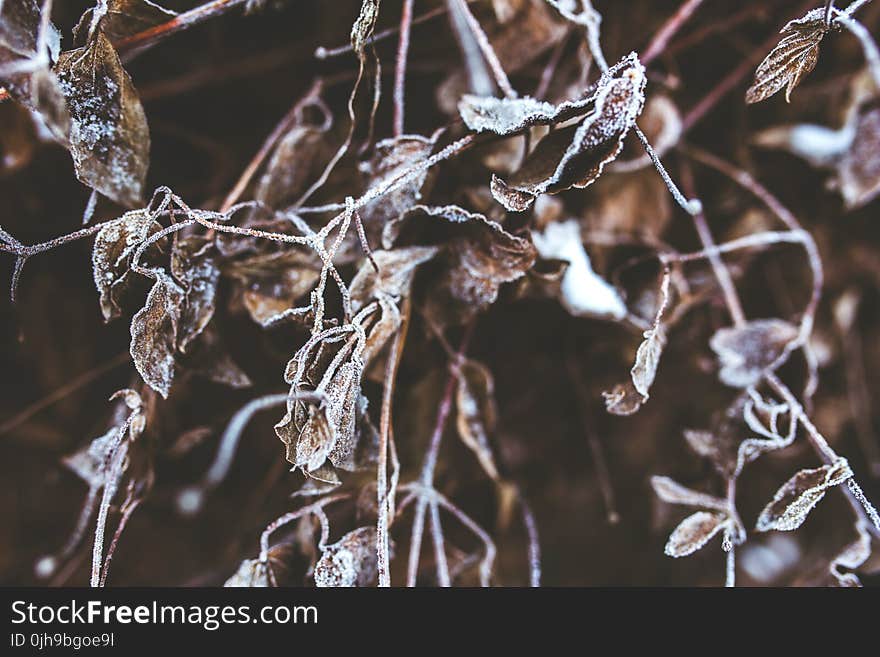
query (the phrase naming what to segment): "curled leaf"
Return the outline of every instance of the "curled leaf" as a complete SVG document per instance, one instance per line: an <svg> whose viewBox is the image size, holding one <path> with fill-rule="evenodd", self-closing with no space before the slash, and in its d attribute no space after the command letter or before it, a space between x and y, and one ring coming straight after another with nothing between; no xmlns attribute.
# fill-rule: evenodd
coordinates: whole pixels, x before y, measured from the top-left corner
<svg viewBox="0 0 880 657"><path fill-rule="evenodd" d="M588 103L582 107L573 108L563 104L551 114L542 106L530 105L512 116L504 116L509 120L501 129L514 127L526 120L519 117L532 109L534 122L563 119L570 112L585 110L587 114L579 122L555 129L542 139L527 157L520 169L505 181L493 175L491 189L495 199L510 211L525 211L542 193L557 193L573 187L584 188L593 183L602 172L606 164L614 160L623 148L623 140L633 126L644 105L645 71L635 54L631 54L606 72L597 83Z"/></svg>
<svg viewBox="0 0 880 657"><path fill-rule="evenodd" d="M741 327L722 328L715 333L710 341L710 346L717 355L721 366L719 377L724 384L732 387L747 388L757 383L766 370L780 358L798 336L798 328L789 323L778 319L761 319L751 321Z"/></svg>
<svg viewBox="0 0 880 657"><path fill-rule="evenodd" d="M92 255L93 277L100 296L100 306L106 322L120 315L120 296L128 281L129 273L130 259L140 245L158 225L147 210L135 210L125 214L116 221L108 222L96 235Z"/></svg>
<svg viewBox="0 0 880 657"><path fill-rule="evenodd" d="M664 550L668 556L678 558L690 555L701 548L728 524L728 517L724 514L699 511L684 519L676 528L670 536Z"/></svg>
<svg viewBox="0 0 880 657"><path fill-rule="evenodd" d="M841 572L841 568L855 569L862 565L871 555L871 537L863 523L860 521L855 524L858 535L855 541L846 546L832 561L829 568L831 574L841 587L860 587L861 583L857 575L849 572Z"/></svg>
<svg viewBox="0 0 880 657"><path fill-rule="evenodd" d="M760 64L756 70L754 84L746 91L746 102L751 104L763 101L786 87L786 102L790 100L791 93L804 77L814 69L818 60L819 45L828 30L824 20L824 9L814 9L801 18L789 22L781 30L782 37L777 45Z"/></svg>
<svg viewBox="0 0 880 657"><path fill-rule="evenodd" d="M813 469L801 470L778 490L773 499L762 511L757 522L756 529L763 532L772 530L787 531L796 529L803 523L810 512L823 497L828 489L844 482L851 477L853 473L845 459L840 459L836 463Z"/></svg>
<svg viewBox="0 0 880 657"><path fill-rule="evenodd" d="M325 548L314 569L314 578L317 587L367 587L375 580L377 573L376 532L375 527L361 527L346 534L337 542Z"/></svg>

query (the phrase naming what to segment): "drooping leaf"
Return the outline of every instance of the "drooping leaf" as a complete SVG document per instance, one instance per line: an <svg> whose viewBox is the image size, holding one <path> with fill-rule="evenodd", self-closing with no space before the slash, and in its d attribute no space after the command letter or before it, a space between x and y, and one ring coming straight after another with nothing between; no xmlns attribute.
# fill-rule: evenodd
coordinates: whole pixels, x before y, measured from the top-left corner
<svg viewBox="0 0 880 657"><path fill-rule="evenodd" d="M371 585L377 576L376 527L369 526L356 529L344 535L338 542L326 547L316 565L314 572L315 583L319 587L363 587Z"/></svg>
<svg viewBox="0 0 880 657"><path fill-rule="evenodd" d="M158 226L150 213L146 210L134 210L125 214L118 220L107 224L96 236L92 253L93 277L100 296L100 303L105 322L117 317L122 313L119 305L120 296L128 281L130 260L136 250Z"/></svg>
<svg viewBox="0 0 880 657"><path fill-rule="evenodd" d="M803 523L810 512L823 497L828 489L844 482L852 476L852 471L844 458L835 463L814 469L801 470L778 490L773 499L760 514L755 528L761 532L773 530L788 531L796 529Z"/></svg>
<svg viewBox="0 0 880 657"><path fill-rule="evenodd" d="M633 126L644 105L645 70L634 53L623 59L600 78L587 102L578 108L576 103L563 104L551 112L548 107L531 103L517 111L497 112L506 118L500 129L509 129L532 120L536 123L564 119L569 113L588 110L583 119L571 125L554 130L541 140L525 160L520 169L505 181L493 175L491 186L492 192L497 201L510 211L525 211L542 193L556 193L574 187L582 188L590 185L600 176L606 164L614 160L623 147L623 140ZM532 118L524 118L532 110Z"/></svg>
<svg viewBox="0 0 880 657"><path fill-rule="evenodd" d="M710 346L717 355L721 366L719 377L724 384L733 387L745 388L756 384L767 368L777 361L798 335L798 328L789 323L778 319L760 319L750 321L745 326L724 328L717 331L710 340Z"/></svg>
<svg viewBox="0 0 880 657"><path fill-rule="evenodd" d="M178 334L185 297L185 292L172 278L160 270L157 274L156 280L146 299L145 306L132 317L130 350L135 366L145 382L165 398L168 396L175 372L175 356L177 345Z"/></svg>
<svg viewBox="0 0 880 657"><path fill-rule="evenodd" d="M783 27L780 33L782 37L777 45L760 64L756 70L754 84L746 91L746 102L751 104L763 101L786 87L786 101L790 100L791 93L804 77L814 69L818 60L819 46L828 29L824 20L824 10L820 8L811 11L801 18L791 21Z"/></svg>
<svg viewBox="0 0 880 657"><path fill-rule="evenodd" d="M174 245L171 256L171 272L184 291L185 296L183 310L181 316L177 346L181 353L185 353L189 344L200 335L214 315L217 287L221 274L211 253L212 246L210 242L200 237L189 237L177 241Z"/></svg>
<svg viewBox="0 0 880 657"><path fill-rule="evenodd" d="M150 139L145 113L128 73L124 70L118 55L107 37L97 30L86 46L62 53L55 70L71 116L70 145L77 176L85 184L118 203L130 207L141 203L149 161Z"/></svg>
<svg viewBox="0 0 880 657"><path fill-rule="evenodd" d="M670 536L664 550L668 556L678 558L690 555L701 548L727 525L728 519L725 514L699 511L684 519L676 528Z"/></svg>
<svg viewBox="0 0 880 657"><path fill-rule="evenodd" d="M241 587L245 588L266 587L271 586L267 569L267 565L258 559L245 559L241 563L237 571L227 579L223 586L226 587Z"/></svg>
<svg viewBox="0 0 880 657"><path fill-rule="evenodd" d="M863 206L877 197L880 192L880 105L874 104L859 110L855 119L855 130L851 144L837 165L837 185L848 209L852 210Z"/></svg>

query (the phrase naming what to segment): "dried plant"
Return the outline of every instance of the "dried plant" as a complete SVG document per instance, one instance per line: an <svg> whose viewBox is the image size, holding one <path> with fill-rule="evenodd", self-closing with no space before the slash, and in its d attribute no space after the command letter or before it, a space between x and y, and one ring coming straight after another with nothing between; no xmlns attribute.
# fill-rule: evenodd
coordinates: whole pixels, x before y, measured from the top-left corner
<svg viewBox="0 0 880 657"><path fill-rule="evenodd" d="M64 384L0 426L20 450L51 449L88 487L71 535L58 550L58 531L22 544L10 581L79 582L91 543L90 585L144 581L156 565L161 581L239 586L340 586L655 583L667 580L661 554L700 560L689 583L859 585L875 576L880 517L865 491L876 495L880 455L870 401L876 319L865 307L879 280L869 215L880 189L880 52L869 30L880 18L870 0L818 7L785 0L716 8L700 1L615 3L584 0L350 0L332 8L308 2L98 0L79 9L45 0L0 0L0 192L5 200L0 252L10 255L12 304L41 379ZM27 263L33 256L91 239L91 308L43 301L38 282L68 277L77 293L75 249L57 251L64 275ZM98 390L121 364L131 365L110 413L84 402L85 422L68 403ZM124 564L128 534L163 545L139 570ZM75 378L68 372L115 345L118 323L127 351ZM601 567L570 546L569 535L613 556ZM586 437L596 476L579 469L578 436ZM718 536L724 553L723 579L705 555ZM26 384L6 402L13 409L29 397L34 383L9 371ZM56 419L39 430L33 418L54 403ZM88 431L99 437L73 448L67 433ZM666 505L685 506L689 515L673 523ZM72 326L59 352L54 323ZM602 504L609 527L591 521L590 511ZM64 165L71 183L49 192ZM794 558L773 557L773 545L788 545ZM633 578L607 582L605 573L624 570ZM735 49L717 37L735 30ZM190 544L167 538L193 531ZM168 58L188 63L178 74Z"/></svg>

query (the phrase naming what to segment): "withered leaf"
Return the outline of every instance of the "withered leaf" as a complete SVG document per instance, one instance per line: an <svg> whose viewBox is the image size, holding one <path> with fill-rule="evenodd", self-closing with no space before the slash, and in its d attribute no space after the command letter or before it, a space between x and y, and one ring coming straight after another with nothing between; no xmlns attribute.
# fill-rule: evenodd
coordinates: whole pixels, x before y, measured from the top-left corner
<svg viewBox="0 0 880 657"><path fill-rule="evenodd" d="M183 310L181 315L177 346L181 353L185 353L190 342L200 335L214 315L216 291L220 276L215 260L210 253L212 243L200 237L189 237L176 241L171 256L171 270L176 280L180 283L185 295Z"/></svg>
<svg viewBox="0 0 880 657"><path fill-rule="evenodd" d="M824 20L824 9L813 9L804 16L785 25L779 33L783 35L777 45L758 66L755 75L755 83L746 91L746 102L752 104L765 100L786 86L786 101L790 100L791 93L804 77L814 69L818 60L819 45L828 30Z"/></svg>
<svg viewBox="0 0 880 657"><path fill-rule="evenodd" d="M371 188L398 177L431 154L436 142L436 138L428 138L418 135L402 135L397 137L380 141L376 144L371 161L360 164L360 170L366 177L367 186ZM409 182L383 195L366 205L360 212L369 237L378 233L388 220L395 219L419 202L421 193L429 172L425 168Z"/></svg>
<svg viewBox="0 0 880 657"><path fill-rule="evenodd" d="M146 299L145 306L133 316L131 324L131 334L130 351L136 368L148 385L161 394L163 398L167 398L174 376L178 332L186 293L171 277L160 270L156 274L156 280Z"/></svg>
<svg viewBox="0 0 880 657"><path fill-rule="evenodd" d="M88 44L84 47L62 53L55 70L71 116L70 145L77 176L85 184L123 206L135 206L141 203L149 161L150 138L144 111L134 87L109 39L97 30Z"/></svg>
<svg viewBox="0 0 880 657"><path fill-rule="evenodd" d="M330 124L329 117L322 125L314 125L303 120L297 121L279 141L274 150L267 166L257 185L254 198L272 208L277 208L286 202L298 198L305 190L310 181L317 176L328 147L326 134Z"/></svg>
<svg viewBox="0 0 880 657"><path fill-rule="evenodd" d="M230 264L227 268L229 274L241 283L241 292L244 305L253 320L262 326L267 327L289 319L296 319L304 316L303 310L297 306L297 301L306 295L315 287L320 275L320 260L312 253L293 248L288 248L282 251L257 255Z"/></svg>
<svg viewBox="0 0 880 657"><path fill-rule="evenodd" d="M772 530L787 531L796 529L803 523L810 512L823 497L828 489L844 482L851 477L853 473L845 459L840 459L836 463L813 469L801 470L779 489L772 500L761 513L756 524L756 529L763 532Z"/></svg>
<svg viewBox="0 0 880 657"><path fill-rule="evenodd" d="M377 575L376 529L370 526L356 529L344 535L338 542L326 547L316 565L314 571L315 584L319 587L364 587L372 584Z"/></svg>
<svg viewBox="0 0 880 657"><path fill-rule="evenodd" d="M722 328L713 335L710 341L710 346L717 355L721 366L719 377L724 384L732 387L747 388L757 383L767 368L777 361L798 335L798 327L779 319L760 319L751 321L741 327Z"/></svg>
<svg viewBox="0 0 880 657"><path fill-rule="evenodd" d="M100 306L106 322L120 315L119 297L127 282L129 275L130 259L137 249L158 226L148 210L134 210L123 215L119 220L110 222L100 230L96 236L92 252L93 278L100 296Z"/></svg>
<svg viewBox="0 0 880 657"><path fill-rule="evenodd" d="M456 406L457 410L456 425L459 436L468 448L474 453L487 475L496 481L500 479L488 437L494 432L497 416L494 395L494 381L488 368L482 364L472 360L467 360L461 364L456 391Z"/></svg>
<svg viewBox="0 0 880 657"><path fill-rule="evenodd" d="M370 262L365 262L353 279L350 288L353 312L356 312L370 301L382 294L396 300L407 295L417 268L422 264L432 259L439 252L439 247L431 246L429 247L407 247L373 252L373 259L378 268L378 272Z"/></svg>
<svg viewBox="0 0 880 657"><path fill-rule="evenodd" d="M362 56L365 48L370 38L373 34L378 16L381 0L362 0L362 2L359 14L352 26L351 35L351 44L356 53Z"/></svg>
<svg viewBox="0 0 880 657"><path fill-rule="evenodd" d="M635 54L631 54L606 72L597 83L589 104L589 111L581 121L568 126L555 129L542 139L526 158L521 168L505 181L493 174L491 185L493 196L509 211L525 211L542 193L556 193L574 187L585 188L595 181L609 162L613 161L623 148L623 140L633 126L644 105L646 80L644 68Z"/></svg>
<svg viewBox="0 0 880 657"><path fill-rule="evenodd" d="M651 483L657 496L662 500L668 503L699 507L721 511L725 511L728 507L727 502L723 499L697 491L693 490L682 485L668 477L662 476L652 476Z"/></svg>
<svg viewBox="0 0 880 657"><path fill-rule="evenodd" d="M667 555L676 558L687 556L695 552L701 548L726 526L728 519L725 514L699 511L684 519L676 528L670 536L664 550Z"/></svg>
<svg viewBox="0 0 880 657"><path fill-rule="evenodd" d="M501 285L519 279L535 263L536 251L530 240L512 235L499 224L478 213L471 213L458 206L419 206L415 207L398 221L387 223L382 241L388 249L397 240L403 226L417 223L422 228L431 229L444 240L445 274L441 277L429 299L429 311L437 322L455 321L459 322L495 302Z"/></svg>

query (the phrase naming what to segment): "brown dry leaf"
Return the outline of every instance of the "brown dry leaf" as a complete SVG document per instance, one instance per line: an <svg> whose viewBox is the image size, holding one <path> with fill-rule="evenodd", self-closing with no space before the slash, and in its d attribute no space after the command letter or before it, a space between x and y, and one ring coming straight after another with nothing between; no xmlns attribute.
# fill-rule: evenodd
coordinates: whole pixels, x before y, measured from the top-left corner
<svg viewBox="0 0 880 657"><path fill-rule="evenodd" d="M857 569L871 556L871 537L863 523L859 520L855 527L858 533L858 538L847 546L834 558L829 567L830 572L840 587L861 587L862 585L856 573L841 572L840 568Z"/></svg>
<svg viewBox="0 0 880 657"><path fill-rule="evenodd" d="M387 249L397 240L403 228L423 228L440 234L444 242L445 272L428 298L429 311L437 322L460 322L491 305L496 300L501 285L519 279L535 263L536 251L531 241L510 234L499 224L478 213L471 213L457 206L440 207L416 206L398 221L388 223L383 234L383 242Z"/></svg>
<svg viewBox="0 0 880 657"><path fill-rule="evenodd" d="M667 555L676 558L688 556L701 548L727 525L728 517L724 514L701 511L695 513L688 517L679 524L670 536L664 550Z"/></svg>
<svg viewBox="0 0 880 657"><path fill-rule="evenodd" d="M418 135L404 135L380 141L376 144L373 156L369 162L360 163L360 170L365 176L368 189L372 188L398 177L418 163L429 157L436 143L436 137L429 138ZM360 212L369 238L378 237L386 222L395 219L419 202L422 190L429 172L426 168L406 184L399 187L367 204Z"/></svg>
<svg viewBox="0 0 880 657"><path fill-rule="evenodd" d="M542 193L556 193L574 187L587 187L598 178L607 164L615 159L623 147L623 140L633 126L644 105L646 79L644 69L634 52L608 70L581 100L562 103L558 106L527 99L473 99L462 103L462 117L472 130L510 134L534 125L554 124L585 114L583 119L571 125L555 129L542 139L527 157L520 169L505 181L493 175L491 186L493 196L509 211L525 211Z"/></svg>
<svg viewBox="0 0 880 657"><path fill-rule="evenodd" d="M326 108L318 100L304 107L302 114L276 145L268 164L256 187L254 198L272 208L277 208L300 197L310 182L319 175L325 161L333 151L332 145L328 143L327 134L332 125L332 120ZM305 110L312 106L324 117L320 124L309 122Z"/></svg>
<svg viewBox="0 0 880 657"><path fill-rule="evenodd" d="M258 559L244 559L234 574L226 580L223 587L242 587L246 588L259 587L271 587L267 565Z"/></svg>
<svg viewBox="0 0 880 657"><path fill-rule="evenodd" d="M381 0L362 0L359 14L352 26L351 35L350 35L352 47L359 56L363 56L364 51L370 38L373 34L378 16Z"/></svg>
<svg viewBox="0 0 880 657"><path fill-rule="evenodd" d="M141 204L149 161L150 139L145 113L132 83L109 39L97 30L86 47L62 53L55 70L71 116L70 145L77 176L85 184L120 204L131 207Z"/></svg>
<svg viewBox="0 0 880 657"><path fill-rule="evenodd" d="M353 347L348 344L338 347L338 335L354 330L353 337L358 338L357 327L345 326L335 329L329 329L320 336L324 339L313 338L288 363L284 379L291 384L286 414L275 426L276 435L286 445L286 459L310 477L334 483L339 480L333 468L339 468L350 471L356 469L356 452L360 435L357 430L357 419L361 411L361 382L364 366L362 358L363 344Z"/></svg>
<svg viewBox="0 0 880 657"><path fill-rule="evenodd" d="M439 251L439 247L405 247L396 249L373 252L373 259L378 268L378 272L369 261L365 262L353 279L350 288L353 312L357 312L371 300L382 294L396 300L408 295L412 281L419 266L433 258Z"/></svg>
<svg viewBox="0 0 880 657"><path fill-rule="evenodd" d="M368 587L375 581L377 574L376 529L371 526L356 529L346 534L336 543L326 546L314 570L315 583L319 587Z"/></svg>
<svg viewBox="0 0 880 657"><path fill-rule="evenodd" d="M171 254L171 272L185 292L184 306L181 316L177 346L181 353L185 353L189 344L200 335L214 315L216 294L220 276L220 272L211 254L212 243L202 237L189 237L176 241Z"/></svg>
<svg viewBox="0 0 880 657"><path fill-rule="evenodd" d="M726 511L728 507L726 500L690 489L665 476L652 476L651 484L655 492L660 499L668 503L699 507L721 511Z"/></svg>
<svg viewBox="0 0 880 657"><path fill-rule="evenodd" d="M321 268L320 261L314 253L294 248L288 248L282 251L257 255L229 264L225 270L239 282L244 305L253 320L265 328L287 320L303 319L308 309L297 306L297 301L307 295L317 285Z"/></svg>
<svg viewBox="0 0 880 657"><path fill-rule="evenodd" d="M829 30L824 21L824 10L820 8L811 11L801 18L789 22L781 30L782 37L778 44L759 65L755 74L755 82L746 92L746 102L752 104L765 100L786 86L786 101L789 102L791 93L804 77L814 69L818 60L819 44Z"/></svg>
<svg viewBox="0 0 880 657"><path fill-rule="evenodd" d="M214 382L233 388L238 389L250 387L253 383L250 378L233 359L227 350L225 342L219 334L213 322L207 324L194 343L192 358L187 361L186 365L196 373Z"/></svg>
<svg viewBox="0 0 880 657"><path fill-rule="evenodd" d="M178 332L186 293L171 277L160 270L156 272L156 280L146 299L145 306L132 317L130 351L136 368L148 385L161 394L163 398L167 399L174 376Z"/></svg>
<svg viewBox="0 0 880 657"><path fill-rule="evenodd" d="M105 13L99 17L99 29L114 42L170 20L177 16L176 12L164 8L150 0L107 0ZM90 8L84 12L78 24L74 30L74 39L86 38L95 14L95 8Z"/></svg>
<svg viewBox="0 0 880 657"><path fill-rule="evenodd" d="M721 366L719 377L724 384L732 387L747 388L758 382L766 369L780 358L798 336L798 327L779 319L760 319L750 321L742 327L732 327L719 329L710 340L710 346L717 355Z"/></svg>
<svg viewBox="0 0 880 657"><path fill-rule="evenodd" d="M132 256L143 241L159 227L149 212L145 209L131 211L123 215L119 220L110 222L99 231L95 239L92 256L94 282L100 295L100 304L104 319L108 321L117 317L122 313L119 304L121 294L128 282L130 262Z"/></svg>
<svg viewBox="0 0 880 657"><path fill-rule="evenodd" d="M634 364L630 371L630 381L617 385L610 391L603 392L607 412L617 415L631 415L638 411L642 404L648 400L650 388L656 376L660 358L666 343L666 332L662 323L663 315L669 303L670 298L669 294L670 276L666 271L661 284L660 304L652 327L643 333L644 339L638 347Z"/></svg>
<svg viewBox="0 0 880 657"><path fill-rule="evenodd" d="M472 360L466 360L461 364L456 391L456 406L457 410L456 425L459 436L465 444L476 456L487 475L497 482L500 478L488 437L494 432L497 419L497 413L494 396L494 381L491 373L485 365Z"/></svg>
<svg viewBox="0 0 880 657"><path fill-rule="evenodd" d="M828 489L844 482L851 477L853 473L845 459L840 459L836 463L813 469L801 470L778 490L773 499L764 509L757 520L756 529L762 532L773 530L788 531L796 529L803 523L810 512L823 497Z"/></svg>

